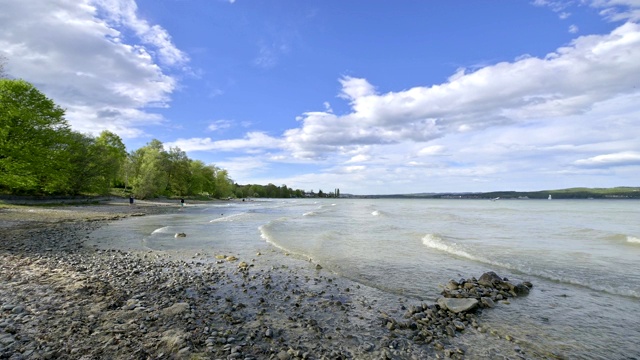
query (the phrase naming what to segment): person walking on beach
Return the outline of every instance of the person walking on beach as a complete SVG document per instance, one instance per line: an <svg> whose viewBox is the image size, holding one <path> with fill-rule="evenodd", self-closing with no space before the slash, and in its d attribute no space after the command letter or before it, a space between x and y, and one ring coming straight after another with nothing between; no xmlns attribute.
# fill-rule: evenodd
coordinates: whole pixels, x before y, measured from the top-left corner
<svg viewBox="0 0 640 360"><path fill-rule="evenodd" d="M134 199L133 195L130 195L129 200L129 204L130 206L134 204Z"/></svg>
<svg viewBox="0 0 640 360"><path fill-rule="evenodd" d="M185 199L181 198L181 207L184 207L184 200Z"/></svg>

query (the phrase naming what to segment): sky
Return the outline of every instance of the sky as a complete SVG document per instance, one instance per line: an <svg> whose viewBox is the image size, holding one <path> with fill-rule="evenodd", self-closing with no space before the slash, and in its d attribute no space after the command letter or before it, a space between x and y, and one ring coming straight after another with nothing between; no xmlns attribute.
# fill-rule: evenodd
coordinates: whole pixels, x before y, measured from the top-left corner
<svg viewBox="0 0 640 360"><path fill-rule="evenodd" d="M67 111L65 116L74 130L95 135L106 129L120 136L130 152L157 138L167 148L178 147L194 159L226 169L237 184L285 185L295 189L329 192L338 188L342 194L397 194L443 192L526 191L582 187L640 186L640 0L449 0L445 1L323 0L0 0L0 55L6 58L5 71L12 77L29 81Z"/></svg>

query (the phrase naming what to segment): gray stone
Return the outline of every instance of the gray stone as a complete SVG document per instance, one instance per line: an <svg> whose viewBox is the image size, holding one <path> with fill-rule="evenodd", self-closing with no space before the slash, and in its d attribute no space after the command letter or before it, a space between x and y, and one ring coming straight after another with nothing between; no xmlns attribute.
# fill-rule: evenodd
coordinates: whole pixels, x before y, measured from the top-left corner
<svg viewBox="0 0 640 360"><path fill-rule="evenodd" d="M451 280L445 285L445 289L450 290L457 290L459 285L459 283L454 280Z"/></svg>
<svg viewBox="0 0 640 360"><path fill-rule="evenodd" d="M495 307L495 303L491 298L487 297L482 297L481 300L482 304L486 307L490 308L494 308Z"/></svg>
<svg viewBox="0 0 640 360"><path fill-rule="evenodd" d="M489 287L493 287L498 284L501 284L503 281L495 272L491 271L486 273L485 273L478 279L478 283L481 285Z"/></svg>
<svg viewBox="0 0 640 360"><path fill-rule="evenodd" d="M440 297L437 301L438 305L443 308L447 309L452 312L457 313L464 312L474 309L478 304L478 300L471 298L448 298Z"/></svg>

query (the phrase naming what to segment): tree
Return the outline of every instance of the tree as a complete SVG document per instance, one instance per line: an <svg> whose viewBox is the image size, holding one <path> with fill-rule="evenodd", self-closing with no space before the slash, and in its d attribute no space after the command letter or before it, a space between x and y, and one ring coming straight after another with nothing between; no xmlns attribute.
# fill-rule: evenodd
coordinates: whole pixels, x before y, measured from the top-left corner
<svg viewBox="0 0 640 360"><path fill-rule="evenodd" d="M181 196L187 195L192 175L190 167L190 161L185 152L180 150L178 147L170 148L170 150L167 155L168 179L169 190L171 194Z"/></svg>
<svg viewBox="0 0 640 360"><path fill-rule="evenodd" d="M0 79L0 187L16 192L30 193L39 192L57 192L57 186L48 186L52 183L58 184L64 176L62 172L64 161L63 157L65 148L63 138L69 134L69 126L64 117L64 110L43 94L31 84L22 80Z"/></svg>
<svg viewBox="0 0 640 360"><path fill-rule="evenodd" d="M104 129L96 139L95 144L97 150L102 152L104 170L108 183L109 187L123 184L124 172L125 164L127 160L127 155L126 148L120 137L114 133L113 133Z"/></svg>
<svg viewBox="0 0 640 360"><path fill-rule="evenodd" d="M66 179L64 184L59 184L62 190L67 193L78 194L83 192L107 194L111 186L111 178L115 171L113 168L113 162L104 146L94 137L76 132L71 132L68 136L66 143L66 160L65 169Z"/></svg>
<svg viewBox="0 0 640 360"><path fill-rule="evenodd" d="M162 143L158 140L154 139L145 146L135 151L131 156L133 163L133 176L131 180L134 195L139 198L145 198L157 196L165 192L168 184L167 167L167 155L164 151Z"/></svg>

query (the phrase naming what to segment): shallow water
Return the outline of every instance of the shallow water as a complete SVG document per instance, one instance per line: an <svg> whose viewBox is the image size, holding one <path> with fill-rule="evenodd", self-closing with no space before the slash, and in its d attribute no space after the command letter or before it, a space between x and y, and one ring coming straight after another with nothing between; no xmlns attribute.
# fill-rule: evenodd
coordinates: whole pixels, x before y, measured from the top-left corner
<svg viewBox="0 0 640 360"><path fill-rule="evenodd" d="M453 279L477 277L489 269L513 280L529 280L535 285L529 297L514 299L510 304L485 312L483 319L496 336L509 335L520 340L521 346L539 349L541 353L570 358L628 358L640 356L640 348L635 344L640 337L640 272L637 268L640 252L640 202L624 200L439 200L355 199L304 199L233 202L210 205L187 206L174 214L130 219L110 224L93 234L94 243L115 247L166 251L185 256L200 251L252 256L258 251L274 247L302 259L309 259L342 276L389 293L413 299L433 301L440 293L439 285ZM177 232L186 232L187 238L174 238Z"/></svg>

